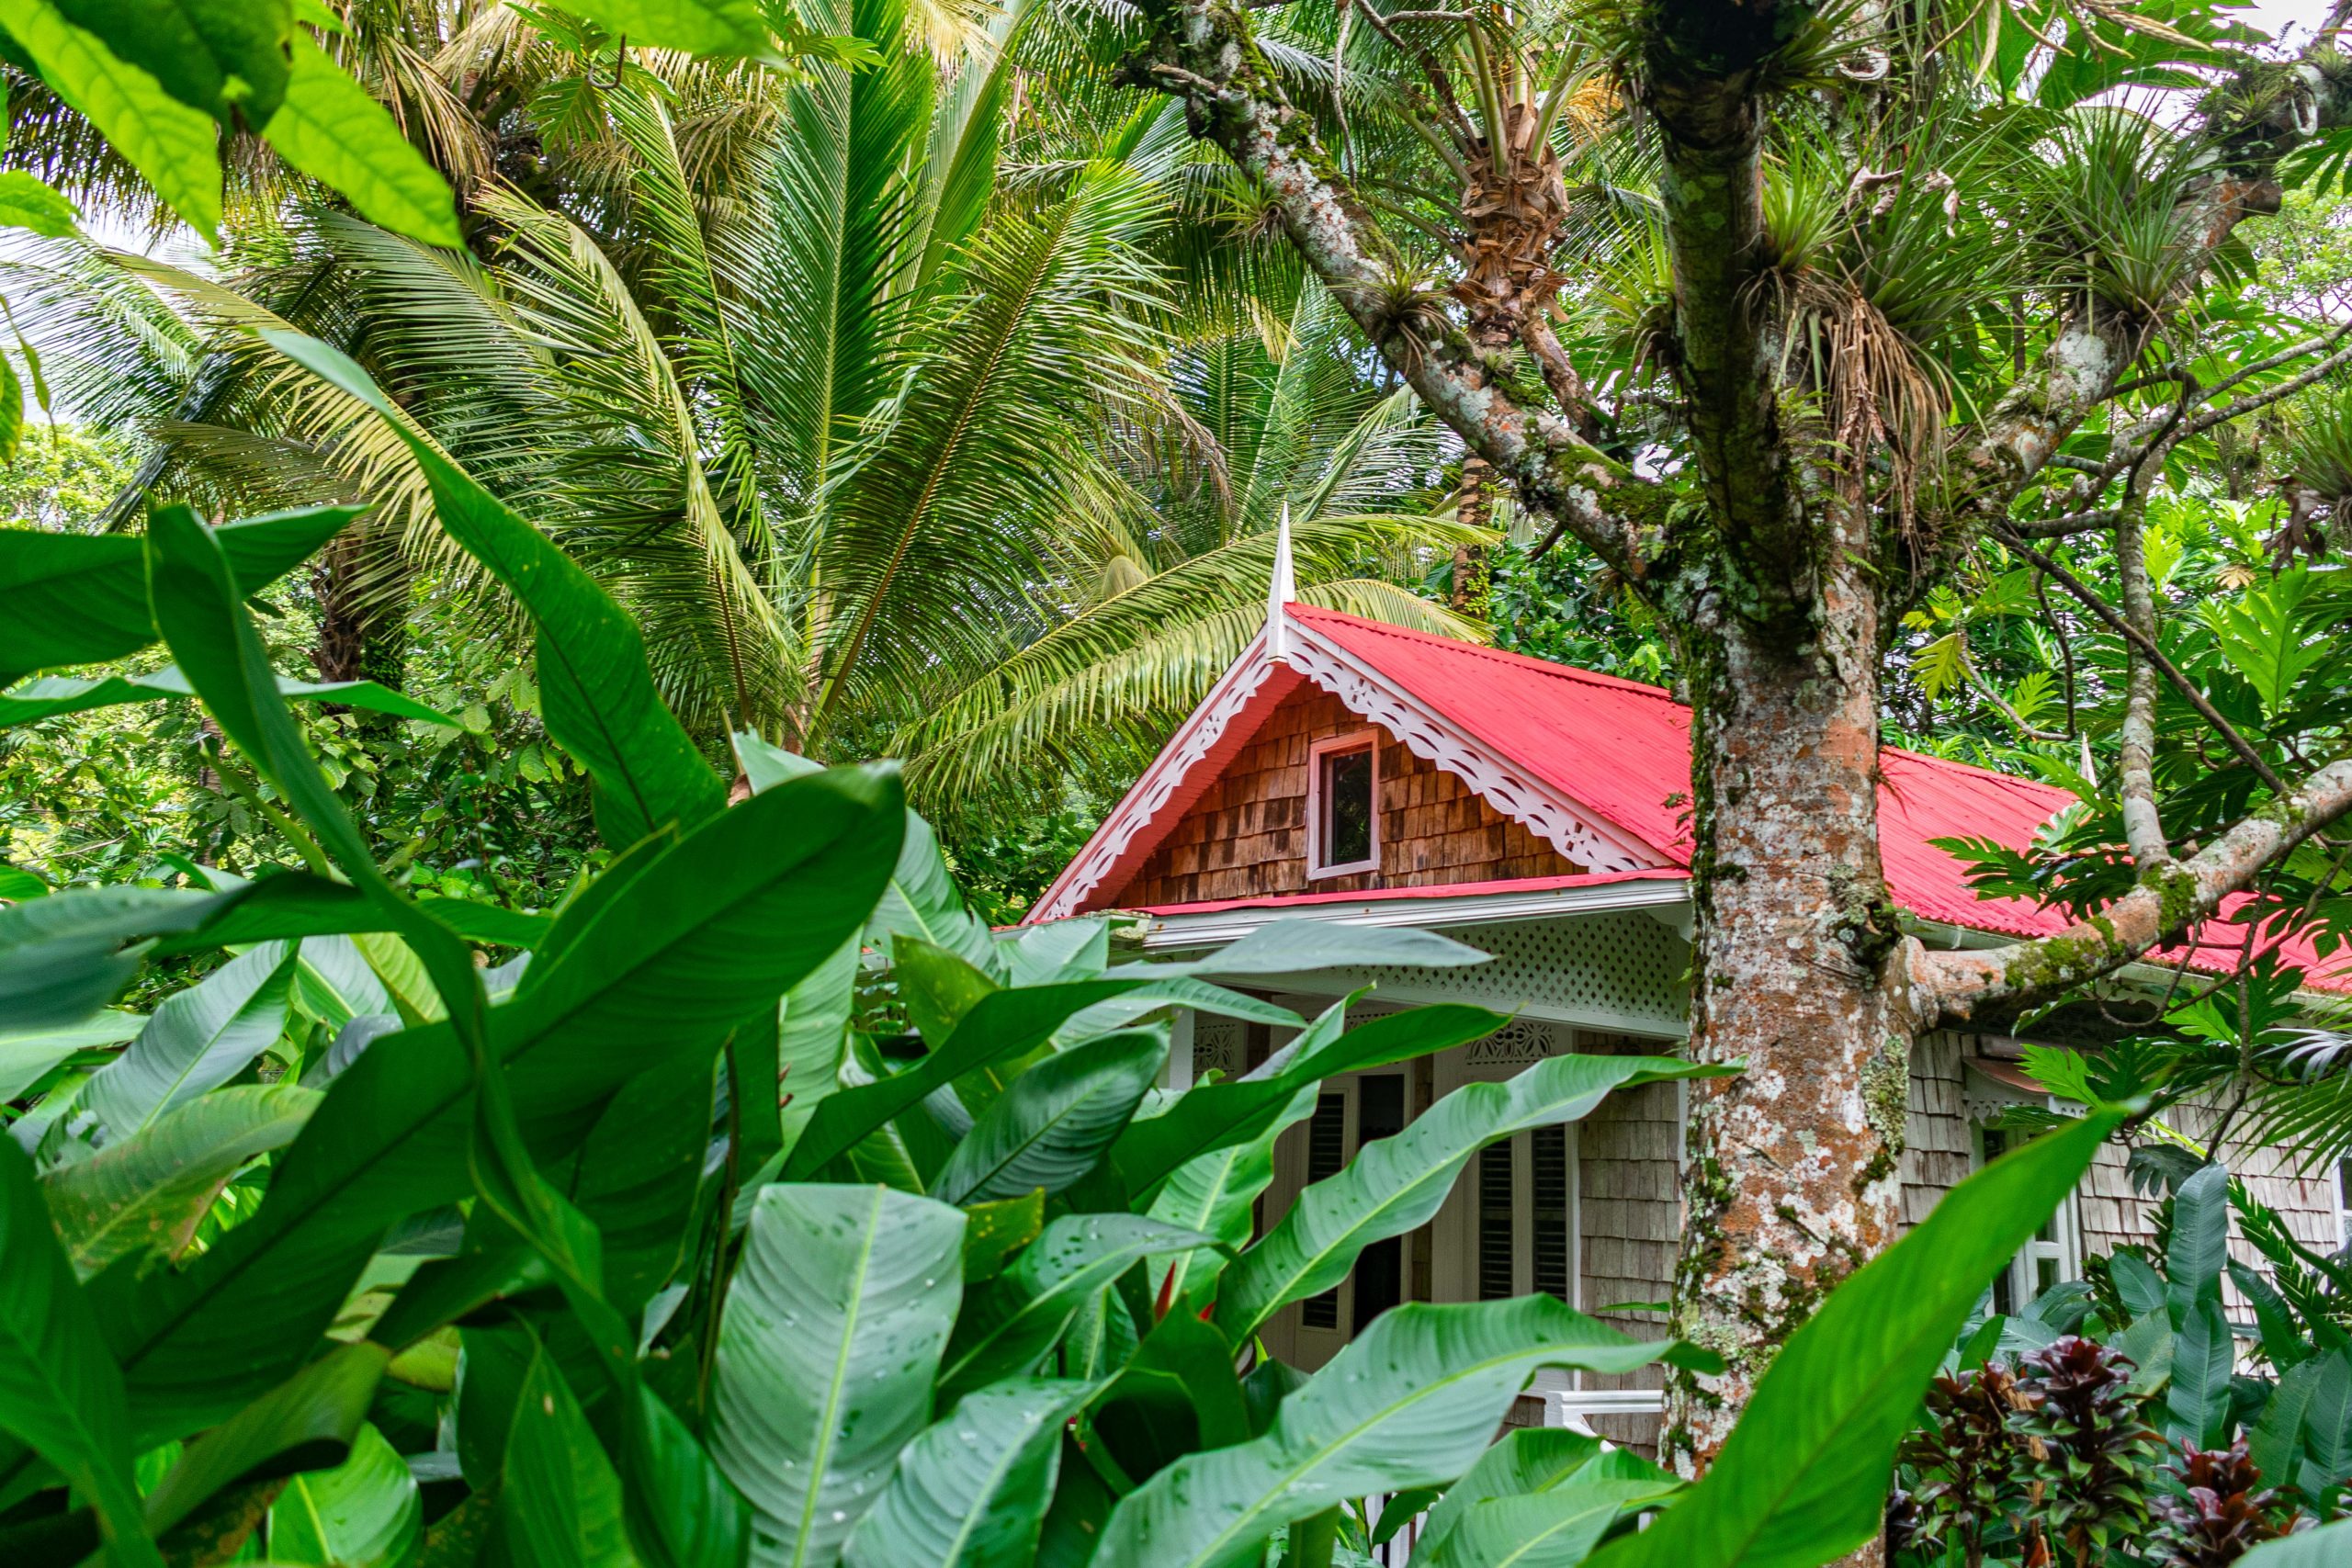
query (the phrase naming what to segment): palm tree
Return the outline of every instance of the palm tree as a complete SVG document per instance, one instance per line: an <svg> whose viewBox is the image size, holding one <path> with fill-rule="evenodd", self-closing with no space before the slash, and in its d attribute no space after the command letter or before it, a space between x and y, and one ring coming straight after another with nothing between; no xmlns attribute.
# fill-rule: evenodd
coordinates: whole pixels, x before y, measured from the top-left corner
<svg viewBox="0 0 2352 1568"><path fill-rule="evenodd" d="M40 310L66 375L137 389L160 445L141 481L228 509L347 494L378 502L378 529L436 581L499 606L440 541L413 466L358 407L243 329L288 324L345 346L441 446L561 541L639 615L666 696L703 735L743 725L829 758L904 750L933 802L969 807L1078 764L1111 779L1204 688L1255 626L1280 507L1294 509L1306 596L1459 635L1476 626L1395 586L1466 533L1428 509L1438 438L1405 395L1377 388L1339 311L1293 268L1250 266L1226 200L1169 106L1127 96L1114 119L1023 110L1016 89L1083 52L1043 3L1018 0L971 37L902 0L840 0L809 24L868 40L883 62L862 72L816 65L783 85L607 53L552 70L544 37L514 43L551 119L537 130L531 190L495 158L471 193L478 254L438 254L332 210L301 213L252 265L215 278L137 257L78 258L50 279ZM445 59L495 52L476 30L446 46ZM730 83L757 101L727 109Z"/></svg>

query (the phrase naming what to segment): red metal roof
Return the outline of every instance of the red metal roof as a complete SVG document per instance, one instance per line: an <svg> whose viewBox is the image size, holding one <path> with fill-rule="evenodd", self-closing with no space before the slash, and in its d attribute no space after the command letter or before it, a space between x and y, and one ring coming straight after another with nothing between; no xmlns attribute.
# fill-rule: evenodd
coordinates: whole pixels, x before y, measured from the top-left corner
<svg viewBox="0 0 2352 1568"><path fill-rule="evenodd" d="M1660 688L1294 603L1287 613L1486 749L1651 846L1679 868L1690 860L1690 710ZM2039 936L2064 930L2065 914L2018 899L1978 899L1959 861L1929 841L1939 837L1982 836L2021 849L2052 815L2075 800L2063 789L1942 759L1887 748L1882 751L1881 849L1889 887L1901 907L1926 919L2009 935ZM1383 897L1442 897L1580 885L1616 877L1566 877L1348 893L1277 896L1168 907L1154 913L1193 913L1247 907L1306 906ZM2191 961L2198 967L2229 967L2243 942L2244 928L2207 929ZM2326 966L2306 944L2295 942L2283 956L2314 970ZM2177 961L2176 951L2152 955Z"/></svg>

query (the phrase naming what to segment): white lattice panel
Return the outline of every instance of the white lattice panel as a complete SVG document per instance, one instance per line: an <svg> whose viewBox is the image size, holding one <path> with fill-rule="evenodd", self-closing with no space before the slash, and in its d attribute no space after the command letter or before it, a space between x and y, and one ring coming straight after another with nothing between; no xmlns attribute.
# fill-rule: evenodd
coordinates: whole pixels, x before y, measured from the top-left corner
<svg viewBox="0 0 2352 1568"><path fill-rule="evenodd" d="M1549 920L1482 925L1449 931L1446 934L1495 955L1491 964L1445 970L1392 967L1348 972L1346 984L1373 983L1376 998L1464 1001L1528 1016L1642 1032L1680 1034L1686 1032L1689 949L1668 927L1642 911L1625 911Z"/></svg>
<svg viewBox="0 0 2352 1568"><path fill-rule="evenodd" d="M1204 1013L1193 1014L1192 1051L1193 1083L1205 1081L1212 1070L1222 1074L1227 1079L1238 1078L1245 1073L1246 1025L1239 1020Z"/></svg>

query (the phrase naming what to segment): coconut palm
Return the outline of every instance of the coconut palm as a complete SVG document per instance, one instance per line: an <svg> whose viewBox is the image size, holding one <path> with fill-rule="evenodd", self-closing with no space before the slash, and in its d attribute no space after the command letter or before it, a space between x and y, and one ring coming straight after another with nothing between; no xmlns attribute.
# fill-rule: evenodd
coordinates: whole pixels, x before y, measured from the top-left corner
<svg viewBox="0 0 2352 1568"><path fill-rule="evenodd" d="M841 0L812 25L868 40L882 62L865 71L814 65L732 123L751 142L713 162L686 118L715 78L661 74L608 55L576 61L588 83L548 73L535 101L561 108L538 139L566 187L553 195L485 174L470 203L487 257L435 252L332 210L304 213L246 265L212 277L141 258L81 256L51 276L41 311L65 375L138 389L160 444L143 487L246 508L342 493L378 502L378 530L445 587L496 603L442 544L413 465L353 400L297 367L250 329L291 326L345 347L442 448L550 532L638 614L667 697L707 738L744 725L822 756L910 749L931 793L966 804L1074 757L1115 769L1216 676L1261 612L1278 510L1293 506L1306 596L1457 634L1476 627L1393 586L1463 533L1421 500L1442 453L1408 401L1375 388L1329 299L1289 272L1211 259L1231 224L1174 109L1132 96L1106 131L1015 117L1016 73L1073 49L1042 3L995 12L946 72L934 62L945 15L891 0ZM1178 309L1177 267L1227 277L1212 306Z"/></svg>

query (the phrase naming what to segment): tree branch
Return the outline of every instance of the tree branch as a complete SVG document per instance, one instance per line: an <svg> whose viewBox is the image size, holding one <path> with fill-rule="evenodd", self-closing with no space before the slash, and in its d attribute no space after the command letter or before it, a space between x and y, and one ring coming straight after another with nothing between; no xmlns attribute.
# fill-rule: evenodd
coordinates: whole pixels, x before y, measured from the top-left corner
<svg viewBox="0 0 2352 1568"><path fill-rule="evenodd" d="M2230 747L2271 789L2275 796L2283 797L2288 792L2277 774L2204 695L2153 642L2145 637L2084 582L2052 558L2006 528L1996 529L2003 543L2033 561L2086 607L2112 631L2137 648Z"/></svg>
<svg viewBox="0 0 2352 1568"><path fill-rule="evenodd" d="M1969 1020L1994 1009L2005 1009L2043 1000L2105 975L2217 914L2227 898L2248 888L2261 870L2352 810L2352 758L2320 768L2298 789L2235 824L2196 855L2143 872L2138 886L2060 934L1983 950L1932 953L1916 946L1911 956L1914 1008L1921 1021Z"/></svg>
<svg viewBox="0 0 2352 1568"><path fill-rule="evenodd" d="M1522 504L1553 516L1630 580L1644 576L1648 547L1627 511L1657 488L1587 440L1566 417L1518 401L1500 366L1476 346L1430 298L1400 285L1385 237L1315 134L1312 123L1283 96L1273 72L1255 45L1246 13L1206 0L1144 0L1148 35L1120 72L1124 80L1181 97L1193 135L1212 141L1269 191L1284 229L1301 255L1386 361L1431 411L1515 488Z"/></svg>

